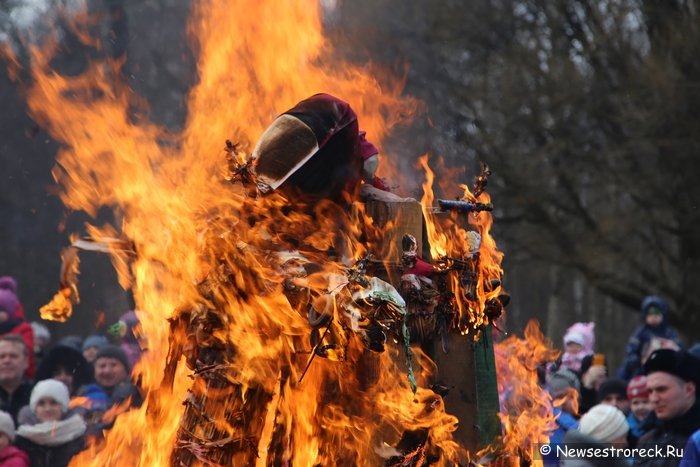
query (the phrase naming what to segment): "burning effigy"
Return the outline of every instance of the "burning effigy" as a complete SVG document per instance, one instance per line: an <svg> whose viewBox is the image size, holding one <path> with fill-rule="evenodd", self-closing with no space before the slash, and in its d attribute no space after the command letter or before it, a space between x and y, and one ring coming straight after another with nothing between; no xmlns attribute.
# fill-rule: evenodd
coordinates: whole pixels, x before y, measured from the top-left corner
<svg viewBox="0 0 700 467"><path fill-rule="evenodd" d="M485 188L490 169L483 165L472 186L455 185L454 199L435 200L427 155L418 161L426 176L421 202L393 194L378 173L396 176L390 157L378 158L380 143L400 118L415 111L416 101L401 96L401 85L381 86L365 69L326 59L331 46L324 42L318 4L280 3L274 24L238 12L256 6L245 2L197 2L189 25L197 46L199 81L188 97L188 121L181 134L173 134L151 122L129 118L132 97L104 63L93 63L83 75L66 77L51 71L51 44L31 49L31 84L27 94L31 114L63 144L54 173L65 207L94 215L103 205L113 207L120 225L91 225L64 250L60 292L41 311L45 319L68 320L79 297L79 250L110 253L122 285L134 293L145 351L134 371L144 403L139 407L121 406L111 429L72 462L76 465L454 465L532 462L530 443L541 442L552 421L546 404L520 404L525 399L546 396L496 383L496 371L523 361L521 352L494 353L492 331L509 300L502 283L501 255L491 234L492 206ZM499 394L516 394L518 405L499 398ZM545 350L530 355L531 360L550 358ZM532 378L535 368L527 368L518 378ZM290 41L288 27L305 40ZM459 416L448 405L462 400ZM529 346L512 340L506 350Z"/></svg>

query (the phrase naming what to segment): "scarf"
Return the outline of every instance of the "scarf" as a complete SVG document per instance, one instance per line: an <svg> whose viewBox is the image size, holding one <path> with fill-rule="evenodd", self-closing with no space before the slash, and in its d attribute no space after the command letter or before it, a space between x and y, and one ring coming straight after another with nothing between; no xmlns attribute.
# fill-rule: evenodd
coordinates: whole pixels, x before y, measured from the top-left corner
<svg viewBox="0 0 700 467"><path fill-rule="evenodd" d="M86 430L86 425L80 414L76 414L64 420L48 422L43 422L33 425L21 425L17 430L16 434L25 438L36 444L43 446L58 446L74 440L78 438L84 434Z"/></svg>

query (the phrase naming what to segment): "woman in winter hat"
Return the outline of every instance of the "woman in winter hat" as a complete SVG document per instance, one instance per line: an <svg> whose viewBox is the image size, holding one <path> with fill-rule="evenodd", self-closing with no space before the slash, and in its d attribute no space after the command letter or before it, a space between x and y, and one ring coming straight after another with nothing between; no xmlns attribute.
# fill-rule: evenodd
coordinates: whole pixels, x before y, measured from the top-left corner
<svg viewBox="0 0 700 467"><path fill-rule="evenodd" d="M626 439L629 428L624 413L614 406L606 404L599 404L590 409L586 414L584 414L579 422L579 431L603 443L626 443Z"/></svg>
<svg viewBox="0 0 700 467"><path fill-rule="evenodd" d="M84 448L86 425L81 416L68 411L69 399L69 393L67 387L60 381L53 379L47 379L37 383L32 392L30 400L30 407L35 419L34 423L20 425L17 431L16 445L28 453L33 466L54 467L66 467L74 456Z"/></svg>
<svg viewBox="0 0 700 467"><path fill-rule="evenodd" d="M29 458L25 452L12 445L15 438L15 426L12 417L6 412L0 411L0 466L7 467L30 467L30 462Z"/></svg>
<svg viewBox="0 0 700 467"><path fill-rule="evenodd" d="M590 409L579 421L579 428L567 432L564 441L568 447L574 447L582 449L603 449L613 444L621 448L625 446L628 427L624 414L614 406L610 405L599 404ZM627 459L613 456L604 458L565 457L561 461L562 467L594 467L601 465L612 467L628 467Z"/></svg>
<svg viewBox="0 0 700 467"><path fill-rule="evenodd" d="M62 382L68 387L70 395L73 396L85 385L92 383L94 378L93 373L93 367L89 364L80 351L72 347L63 345L57 345L49 350L38 368L36 378L39 381L50 379L56 379Z"/></svg>

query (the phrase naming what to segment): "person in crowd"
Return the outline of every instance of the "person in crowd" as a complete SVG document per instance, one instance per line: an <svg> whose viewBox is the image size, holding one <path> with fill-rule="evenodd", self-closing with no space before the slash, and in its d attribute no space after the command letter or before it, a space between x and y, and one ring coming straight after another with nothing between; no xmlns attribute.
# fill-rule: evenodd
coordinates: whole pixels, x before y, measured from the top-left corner
<svg viewBox="0 0 700 467"><path fill-rule="evenodd" d="M132 386L130 379L130 367L128 359L123 350L119 346L110 345L101 349L97 355L94 364L94 375L95 383L87 385L81 390L79 394L88 398L99 404L103 404L105 400L109 401L107 405L111 405L115 392L119 395L128 391Z"/></svg>
<svg viewBox="0 0 700 467"><path fill-rule="evenodd" d="M35 321L30 323L33 331L34 341L34 353L35 361L38 368L40 362L49 343L50 343L51 335L49 329L43 324Z"/></svg>
<svg viewBox="0 0 700 467"><path fill-rule="evenodd" d="M630 403L627 396L627 382L618 378L608 378L602 382L597 391L598 403L603 404L612 405L616 407L626 415L630 412Z"/></svg>
<svg viewBox="0 0 700 467"><path fill-rule="evenodd" d="M82 417L78 414L68 410L69 400L68 388L60 381L51 379L38 382L31 393L30 406L34 419L32 423L22 424L17 430L16 445L30 456L31 466L52 467L67 467L71 459L85 447L85 437L86 425Z"/></svg>
<svg viewBox="0 0 700 467"><path fill-rule="evenodd" d="M627 345L625 359L622 366L618 372L618 376L628 381L633 377L642 373L643 358L645 353L650 354L654 347L668 347L665 341L671 342L680 349L682 345L679 334L675 328L668 324L669 306L663 298L656 296L648 296L642 301L641 310L642 325L632 334Z"/></svg>
<svg viewBox="0 0 700 467"><path fill-rule="evenodd" d="M565 434L570 430L578 427L578 422L576 417L578 404L578 394L580 390L580 383L578 377L573 371L563 368L550 376L547 386L553 400L564 399L564 404L560 407L554 407L553 411L556 418L557 428L550 436L550 443L561 443L564 439Z"/></svg>
<svg viewBox="0 0 700 467"><path fill-rule="evenodd" d="M19 411L22 407L29 403L32 385L25 377L26 369L28 365L28 357L29 351L21 337L10 334L11 335L0 336L0 409L10 414L15 422Z"/></svg>
<svg viewBox="0 0 700 467"><path fill-rule="evenodd" d="M687 443L684 449L684 454L679 467L695 467L700 466L700 429L692 434Z"/></svg>
<svg viewBox="0 0 700 467"><path fill-rule="evenodd" d="M95 334L87 337L82 345L82 353L87 362L93 365L98 352L103 348L110 344L108 340L104 335Z"/></svg>
<svg viewBox="0 0 700 467"><path fill-rule="evenodd" d="M581 413L584 413L598 403L598 391L600 387L607 378L608 370L604 362L598 362L594 360L593 355L589 355L583 359L581 369Z"/></svg>
<svg viewBox="0 0 700 467"><path fill-rule="evenodd" d="M691 435L700 428L700 403L697 397L697 388L700 378L700 361L685 351L675 351L668 349L661 349L654 352L644 364L643 370L647 378L647 388L653 411L648 425L650 430L639 439L638 447L652 449L659 445L672 446L679 451L683 449ZM650 466L677 466L681 459L648 457L635 459L635 465Z"/></svg>
<svg viewBox="0 0 700 467"><path fill-rule="evenodd" d="M69 395L74 396L78 391L82 387L93 382L93 369L80 352L71 347L58 345L49 350L45 358L37 371L37 381L39 381L52 378L63 382L69 390Z"/></svg>
<svg viewBox="0 0 700 467"><path fill-rule="evenodd" d="M93 381L93 371L92 367L84 358L81 353L73 348L62 345L57 345L50 350L37 371L37 381L49 379L54 379L60 381L65 384L69 391L69 395L72 397L76 395L79 389ZM23 424L32 420L32 413L28 404L19 411L17 418L19 424Z"/></svg>
<svg viewBox="0 0 700 467"><path fill-rule="evenodd" d="M17 281L13 277L9 276L2 276L0 279L0 290L6 290L11 292L17 299L17 305L12 314L17 318L15 319L24 320L24 310L19 298L17 285Z"/></svg>
<svg viewBox="0 0 700 467"><path fill-rule="evenodd" d="M567 445L579 448L604 448L612 445L624 449L629 428L624 415L619 409L609 404L600 404L593 407L585 414L581 418L578 429L568 430L564 440ZM598 459L592 458L564 458L560 464L565 467L591 467L602 465L620 467L628 465L626 459L613 457Z"/></svg>
<svg viewBox="0 0 700 467"><path fill-rule="evenodd" d="M627 387L627 395L630 405L630 412L627 418L627 421L630 428L630 432L628 438L628 443L631 447L635 447L641 437L644 433L643 424L651 412L651 405L649 401L649 393L646 386L646 377L642 375L636 377L631 380Z"/></svg>
<svg viewBox="0 0 700 467"><path fill-rule="evenodd" d="M607 444L614 444L620 446L626 445L627 434L629 429L624 413L612 405L608 404L598 404L581 417L579 424L579 430L582 434L590 436L600 442Z"/></svg>
<svg viewBox="0 0 700 467"><path fill-rule="evenodd" d="M595 341L595 337L594 333L595 323L591 322L587 323L578 322L569 327L563 338L564 346L564 353L562 354L560 367L568 369L581 376L581 371L582 363L585 357L592 355Z"/></svg>
<svg viewBox="0 0 700 467"><path fill-rule="evenodd" d="M0 411L0 466L5 467L30 467L30 460L28 456L25 452L13 445L15 438L15 425L13 419L8 413Z"/></svg>
<svg viewBox="0 0 700 467"><path fill-rule="evenodd" d="M19 303L17 296L10 290L0 288L0 336L12 334L20 336L24 341L27 348L32 350L29 355L27 369L25 370L28 378L32 379L35 373L34 354L33 356L34 342L33 331L31 325L23 320L17 317L16 313Z"/></svg>
<svg viewBox="0 0 700 467"><path fill-rule="evenodd" d="M110 331L115 335L121 339L120 346L126 355L129 362L129 366L133 367L141 356L141 350L135 330L139 323L136 313L132 310L122 315L117 323L111 327Z"/></svg>

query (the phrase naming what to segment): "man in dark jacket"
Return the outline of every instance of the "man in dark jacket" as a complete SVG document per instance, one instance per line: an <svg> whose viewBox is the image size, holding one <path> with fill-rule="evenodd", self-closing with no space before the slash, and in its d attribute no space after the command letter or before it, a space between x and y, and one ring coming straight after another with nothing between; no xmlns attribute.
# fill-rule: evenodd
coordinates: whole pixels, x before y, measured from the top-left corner
<svg viewBox="0 0 700 467"><path fill-rule="evenodd" d="M9 334L11 335L0 336L0 409L10 414L16 423L18 413L21 408L29 403L32 385L24 379L25 374L28 364L28 359L29 351L24 342L20 336Z"/></svg>
<svg viewBox="0 0 700 467"><path fill-rule="evenodd" d="M647 386L650 401L654 411L649 421L650 431L639 440L638 448L656 449L660 447L665 456L637 458L634 465L660 467L674 467L679 465L683 449L692 433L700 428L700 405L696 391L700 378L700 361L687 352L661 349L651 354L643 369L647 376ZM678 456L668 455L673 452Z"/></svg>

